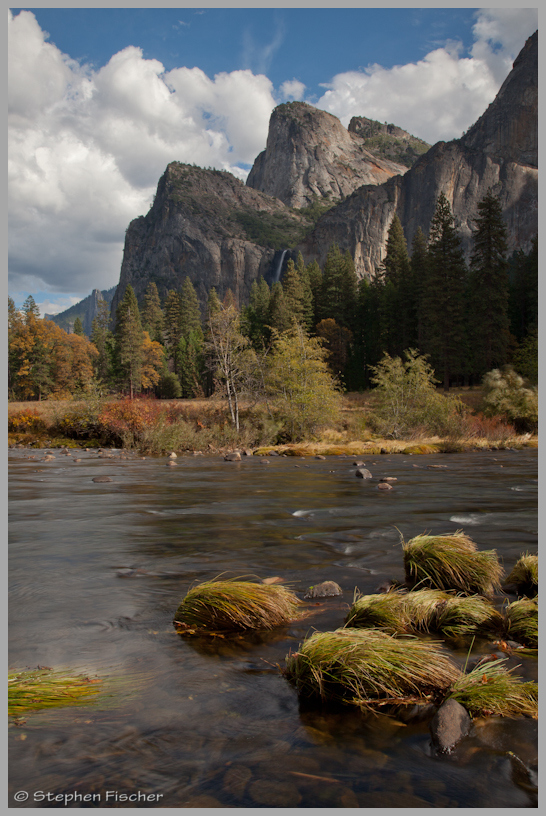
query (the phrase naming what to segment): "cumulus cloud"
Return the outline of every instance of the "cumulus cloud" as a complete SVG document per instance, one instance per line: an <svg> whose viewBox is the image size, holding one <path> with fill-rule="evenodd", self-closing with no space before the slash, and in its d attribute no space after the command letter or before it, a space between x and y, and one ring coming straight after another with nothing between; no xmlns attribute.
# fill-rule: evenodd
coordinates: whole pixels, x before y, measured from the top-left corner
<svg viewBox="0 0 546 816"><path fill-rule="evenodd" d="M432 144L438 141L457 138L482 114L494 97L526 39L538 26L537 9L480 9L473 30L475 41L469 56L462 55L462 43L451 41L429 53L420 61L387 69L375 63L362 71L352 71L336 75L315 105L338 116L346 126L353 116L365 116L373 119L395 123Z"/></svg>
<svg viewBox="0 0 546 816"><path fill-rule="evenodd" d="M50 43L31 12L22 10L16 17L9 13L9 150L10 274L12 290L39 290L87 294L92 287L110 288L119 278L124 232L130 220L148 210L158 181L168 163L175 160L228 170L244 180L247 172L241 165L250 165L265 144L270 113L275 104L272 82L264 75L253 75L249 70L218 74L212 80L199 69L180 68L166 73L160 61L143 58L140 48L128 47L116 54L97 72L70 59Z"/></svg>
<svg viewBox="0 0 546 816"><path fill-rule="evenodd" d="M144 59L141 49L130 46L117 53L99 70L77 63L51 44L30 10L9 15L9 189L10 291L86 296L94 287L105 289L117 284L122 257L124 233L130 221L148 210L159 178L169 161L178 161L228 170L242 179L266 143L270 112L279 101L305 99L305 85L296 79L284 81L277 92L266 75L249 69L217 74L212 79L198 68L179 67L167 72L158 60ZM346 126L353 114L394 122L430 142L456 137L481 115L497 91L527 36L536 28L536 9L481 9L476 18L473 49L465 56L459 43L446 43L417 62L386 69L379 65L336 75L315 105L338 116ZM258 52L249 34L246 40L247 55L255 70L268 64L282 42L283 32L279 24L268 45L260 50L260 66L256 62Z"/></svg>
<svg viewBox="0 0 546 816"><path fill-rule="evenodd" d="M301 101L304 98L306 87L303 83L295 79L283 82L279 89L282 99L287 100Z"/></svg>

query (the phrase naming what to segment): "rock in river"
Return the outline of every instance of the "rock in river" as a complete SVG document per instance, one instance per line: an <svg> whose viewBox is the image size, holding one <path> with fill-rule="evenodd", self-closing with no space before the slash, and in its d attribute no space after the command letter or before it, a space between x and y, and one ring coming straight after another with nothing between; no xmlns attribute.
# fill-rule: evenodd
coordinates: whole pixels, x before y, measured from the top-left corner
<svg viewBox="0 0 546 816"><path fill-rule="evenodd" d="M342 594L342 589L335 581L325 581L319 584L310 587L304 597L306 599L313 598L332 597L337 596Z"/></svg>
<svg viewBox="0 0 546 816"><path fill-rule="evenodd" d="M462 738L469 732L471 723L470 716L464 707L454 699L449 699L442 704L434 716L429 726L432 738L432 742L437 751L441 753L449 753Z"/></svg>
<svg viewBox="0 0 546 816"><path fill-rule="evenodd" d="M92 481L98 483L108 482L112 482L113 481L111 477L107 476L98 476L92 478Z"/></svg>
<svg viewBox="0 0 546 816"><path fill-rule="evenodd" d="M372 478L372 474L371 473L368 469L364 468L358 468L355 474L357 478L367 479L371 479Z"/></svg>

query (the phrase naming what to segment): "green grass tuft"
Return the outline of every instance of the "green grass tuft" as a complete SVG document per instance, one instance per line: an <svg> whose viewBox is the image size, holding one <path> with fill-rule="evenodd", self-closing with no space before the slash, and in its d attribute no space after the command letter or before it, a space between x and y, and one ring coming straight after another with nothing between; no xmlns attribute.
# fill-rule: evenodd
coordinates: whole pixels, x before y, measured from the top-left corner
<svg viewBox="0 0 546 816"><path fill-rule="evenodd" d="M534 597L538 591L538 556L526 553L521 556L504 582L504 586L515 586L518 593L530 597Z"/></svg>
<svg viewBox="0 0 546 816"><path fill-rule="evenodd" d="M409 586L427 587L446 590L453 590L469 595L478 594L489 596L500 590L503 571L494 550L478 552L475 543L460 530L452 534L438 535L419 535L407 542L402 539L406 580Z"/></svg>
<svg viewBox="0 0 546 816"><path fill-rule="evenodd" d="M520 678L514 676L502 666L506 659L503 658L476 668L472 671L456 680L448 697L454 699L466 708L471 716L483 716L498 715L507 717L526 716L536 718L538 714L538 688L536 682L522 682Z"/></svg>
<svg viewBox="0 0 546 816"><path fill-rule="evenodd" d="M238 580L219 580L205 582L190 589L176 611L174 621L179 624L178 628L188 634L212 633L259 629L267 630L284 625L302 616L300 607L302 603L292 591L281 585L266 585Z"/></svg>
<svg viewBox="0 0 546 816"><path fill-rule="evenodd" d="M505 631L506 637L530 648L538 648L538 603L537 599L523 598L508 605L505 609L505 616L506 626Z"/></svg>
<svg viewBox="0 0 546 816"><path fill-rule="evenodd" d="M43 709L90 704L101 690L100 680L82 676L76 676L60 671L55 671L48 669L22 670L10 670L8 674L8 715L13 716L20 716L30 711L38 711Z"/></svg>
<svg viewBox="0 0 546 816"><path fill-rule="evenodd" d="M346 625L357 628L363 627L380 629L389 633L436 632L450 638L467 637L478 634L489 634L503 629L503 618L489 601L478 596L467 597L433 589L425 589L409 592L392 590L384 594L363 596L355 600L346 619Z"/></svg>
<svg viewBox="0 0 546 816"><path fill-rule="evenodd" d="M302 696L319 696L325 700L342 701L372 710L384 705L418 703L443 696L459 676L460 670L434 643L407 636L397 638L378 630L346 628L331 632L315 633L301 645L298 651L287 656L285 675Z"/></svg>

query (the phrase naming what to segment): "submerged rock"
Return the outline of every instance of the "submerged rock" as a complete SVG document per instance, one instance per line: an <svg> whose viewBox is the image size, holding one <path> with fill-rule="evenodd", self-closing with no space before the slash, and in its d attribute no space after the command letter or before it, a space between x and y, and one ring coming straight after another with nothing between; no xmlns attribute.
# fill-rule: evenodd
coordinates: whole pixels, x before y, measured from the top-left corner
<svg viewBox="0 0 546 816"><path fill-rule="evenodd" d="M224 457L224 461L241 461L241 455L238 451L234 451L234 452L227 453Z"/></svg>
<svg viewBox="0 0 546 816"><path fill-rule="evenodd" d="M306 599L312 598L331 597L337 596L342 594L342 589L335 581L325 581L319 584L309 587L304 597Z"/></svg>
<svg viewBox="0 0 546 816"><path fill-rule="evenodd" d="M392 485L391 485L387 482L380 482L377 486L378 491L379 490L385 491L392 490Z"/></svg>
<svg viewBox="0 0 546 816"><path fill-rule="evenodd" d="M371 473L368 469L364 468L358 468L355 474L357 478L367 479L371 479L372 478L372 474Z"/></svg>
<svg viewBox="0 0 546 816"><path fill-rule="evenodd" d="M433 745L439 753L450 753L456 745L470 730L471 720L469 715L465 708L454 699L449 699L442 704L434 716L429 726Z"/></svg>
<svg viewBox="0 0 546 816"><path fill-rule="evenodd" d="M113 481L111 477L107 476L98 476L92 478L92 481L96 483L112 482Z"/></svg>

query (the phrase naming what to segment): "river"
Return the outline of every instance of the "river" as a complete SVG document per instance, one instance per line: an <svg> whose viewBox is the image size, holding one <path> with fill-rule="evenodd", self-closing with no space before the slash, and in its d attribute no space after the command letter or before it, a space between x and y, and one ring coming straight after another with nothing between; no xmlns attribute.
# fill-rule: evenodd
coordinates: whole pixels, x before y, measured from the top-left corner
<svg viewBox="0 0 546 816"><path fill-rule="evenodd" d="M389 578L404 579L400 536L465 530L482 549L496 549L508 572L522 552L537 552L537 450L498 451L445 455L385 455L363 458L374 480L357 480L351 457L316 459L243 457L242 462L225 462L218 456L184 456L169 468L166 457L101 458L91 449L43 462L43 451L9 450L10 667L61 667L103 678L109 694L94 706L29 713L23 726L9 728L10 764L9 807L57 807L47 795L64 796L71 807L537 807L536 797L517 772L510 751L531 767L537 763L537 723L533 720L492 718L475 721L472 731L448 757L433 755L427 723L303 705L278 668L309 632L341 627L355 589L370 594ZM173 614L190 585L219 575L280 577L302 596L308 587L326 579L339 582L344 595L311 603L312 616L281 630L230 640L183 639L172 627ZM521 656L517 673L526 679L537 679L537 661ZM377 477L396 477L392 491L377 490ZM479 655L495 648L485 642L474 645ZM462 648L451 652L462 665L467 655ZM20 790L30 794L25 802L12 798ZM108 475L112 482L92 482L97 475Z"/></svg>

